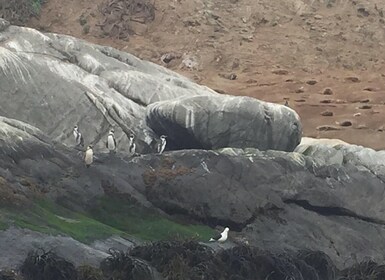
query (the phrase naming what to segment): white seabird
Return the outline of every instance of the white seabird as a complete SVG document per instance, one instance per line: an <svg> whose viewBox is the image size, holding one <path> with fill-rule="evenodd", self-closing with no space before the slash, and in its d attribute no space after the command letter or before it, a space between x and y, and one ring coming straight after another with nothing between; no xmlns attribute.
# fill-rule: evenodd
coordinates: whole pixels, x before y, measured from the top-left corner
<svg viewBox="0 0 385 280"><path fill-rule="evenodd" d="M76 146L84 146L84 140L82 134L81 134L77 125L75 125L73 131L74 138L75 140Z"/></svg>
<svg viewBox="0 0 385 280"><path fill-rule="evenodd" d="M86 150L84 159L86 167L89 168L90 166L93 162L93 152L92 145L89 145Z"/></svg>
<svg viewBox="0 0 385 280"><path fill-rule="evenodd" d="M132 155L134 155L136 150L136 145L134 141L134 136L132 133L129 138L129 153Z"/></svg>
<svg viewBox="0 0 385 280"><path fill-rule="evenodd" d="M162 135L160 136L160 140L157 145L157 152L160 154L162 154L165 148L167 143L166 142L166 137L168 136Z"/></svg>
<svg viewBox="0 0 385 280"><path fill-rule="evenodd" d="M222 233L215 236L208 241L213 242L215 241L220 242L222 243L226 241L228 237L229 228L227 226Z"/></svg>
<svg viewBox="0 0 385 280"><path fill-rule="evenodd" d="M107 138L106 146L110 153L115 152L116 150L116 142L114 134L114 129L111 129Z"/></svg>

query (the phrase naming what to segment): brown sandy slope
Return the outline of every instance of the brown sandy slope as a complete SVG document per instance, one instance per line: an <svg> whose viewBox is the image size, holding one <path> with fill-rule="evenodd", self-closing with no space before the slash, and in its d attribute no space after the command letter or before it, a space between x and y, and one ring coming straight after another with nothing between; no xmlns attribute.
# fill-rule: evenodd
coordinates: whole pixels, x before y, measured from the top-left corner
<svg viewBox="0 0 385 280"><path fill-rule="evenodd" d="M289 105L300 114L304 127L304 136L336 138L377 149L385 149L385 82L384 52L385 36L384 0L225 0L156 0L156 20L147 25L136 23L132 26L137 35L130 36L128 41L104 37L99 26L103 19L98 7L103 0L48 0L39 19L33 19L28 25L42 30L68 34L101 44L112 46L168 67L218 91L236 95L245 95L272 102L283 103L286 97L289 101ZM177 57L167 65L160 60L164 53L172 53ZM85 35L79 18L84 18L91 30ZM329 86L333 94L324 96L323 92ZM227 78L232 72L238 76L234 81ZM334 116L321 116L324 111L332 112ZM193 61L191 69L185 65L188 60ZM349 120L352 126L340 126ZM314 80L315 85L307 84Z"/></svg>

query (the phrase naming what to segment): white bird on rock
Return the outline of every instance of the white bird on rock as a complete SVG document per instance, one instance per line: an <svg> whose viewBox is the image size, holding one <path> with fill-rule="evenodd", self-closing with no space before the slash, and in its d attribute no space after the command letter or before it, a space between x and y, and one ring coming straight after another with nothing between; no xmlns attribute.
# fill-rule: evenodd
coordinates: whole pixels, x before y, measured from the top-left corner
<svg viewBox="0 0 385 280"><path fill-rule="evenodd" d="M89 145L86 150L84 159L86 167L89 168L90 166L93 162L93 149L92 145Z"/></svg>
<svg viewBox="0 0 385 280"><path fill-rule="evenodd" d="M228 237L229 228L227 226L222 233L215 236L208 241L213 242L220 242L222 243L226 241Z"/></svg>
<svg viewBox="0 0 385 280"><path fill-rule="evenodd" d="M77 125L75 125L73 131L74 138L75 140L76 146L82 146L83 148L84 144L84 140L82 134L81 134Z"/></svg>
<svg viewBox="0 0 385 280"><path fill-rule="evenodd" d="M116 150L116 142L114 134L114 129L111 129L107 138L106 146L110 153L115 152Z"/></svg>
<svg viewBox="0 0 385 280"><path fill-rule="evenodd" d="M162 135L160 136L160 140L157 145L157 152L160 154L162 154L166 146L167 142L166 141L166 137L168 136Z"/></svg>
<svg viewBox="0 0 385 280"><path fill-rule="evenodd" d="M134 155L136 150L136 145L134 141L134 137L135 138L133 134L131 134L129 138L129 151L131 155Z"/></svg>

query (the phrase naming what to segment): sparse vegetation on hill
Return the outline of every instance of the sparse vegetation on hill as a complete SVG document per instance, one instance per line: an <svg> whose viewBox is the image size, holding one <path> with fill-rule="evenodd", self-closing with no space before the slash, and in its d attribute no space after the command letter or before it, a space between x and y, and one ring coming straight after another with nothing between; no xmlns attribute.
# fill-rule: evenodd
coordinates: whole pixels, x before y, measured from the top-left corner
<svg viewBox="0 0 385 280"><path fill-rule="evenodd" d="M40 14L41 7L44 1L45 0L0 0L0 17L6 19L11 23L17 25L24 25L31 17L36 16Z"/></svg>

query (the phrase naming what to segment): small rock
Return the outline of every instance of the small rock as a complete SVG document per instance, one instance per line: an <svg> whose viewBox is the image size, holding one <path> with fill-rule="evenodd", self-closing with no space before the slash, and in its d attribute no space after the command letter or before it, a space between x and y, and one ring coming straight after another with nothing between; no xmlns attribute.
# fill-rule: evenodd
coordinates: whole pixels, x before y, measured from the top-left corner
<svg viewBox="0 0 385 280"><path fill-rule="evenodd" d="M0 18L0 31L3 31L7 29L10 25L10 24L7 20Z"/></svg>
<svg viewBox="0 0 385 280"><path fill-rule="evenodd" d="M330 88L326 88L323 90L323 94L326 95L333 95L333 90Z"/></svg>
<svg viewBox="0 0 385 280"><path fill-rule="evenodd" d="M352 116L357 117L361 116L361 113L356 113Z"/></svg>
<svg viewBox="0 0 385 280"><path fill-rule="evenodd" d="M304 87L301 87L294 92L296 93L304 93Z"/></svg>
<svg viewBox="0 0 385 280"><path fill-rule="evenodd" d="M272 73L278 75L287 75L289 72L287 70L281 69L276 69L278 70L273 70Z"/></svg>
<svg viewBox="0 0 385 280"><path fill-rule="evenodd" d="M377 88L371 87L367 87L362 90L366 91L373 92L380 90Z"/></svg>
<svg viewBox="0 0 385 280"><path fill-rule="evenodd" d="M253 35L244 35L243 37L242 35L242 40L248 42L253 42Z"/></svg>
<svg viewBox="0 0 385 280"><path fill-rule="evenodd" d="M358 108L360 109L370 109L373 107L370 105L363 105Z"/></svg>
<svg viewBox="0 0 385 280"><path fill-rule="evenodd" d="M352 122L348 120L344 121L343 121L339 123L341 125L339 126L347 127L352 126Z"/></svg>
<svg viewBox="0 0 385 280"><path fill-rule="evenodd" d="M229 74L218 74L219 76L230 80L235 80L237 79L237 75L233 73Z"/></svg>
<svg viewBox="0 0 385 280"><path fill-rule="evenodd" d="M319 20L323 19L323 16L321 15L316 15L315 14L314 19Z"/></svg>
<svg viewBox="0 0 385 280"><path fill-rule="evenodd" d="M313 85L317 84L317 81L315 80L309 80L305 82L309 85Z"/></svg>
<svg viewBox="0 0 385 280"><path fill-rule="evenodd" d="M359 125L355 128L358 129L368 129L368 127L366 125L362 124L360 125Z"/></svg>
<svg viewBox="0 0 385 280"><path fill-rule="evenodd" d="M345 100L338 99L334 102L337 104L344 104L348 102Z"/></svg>
<svg viewBox="0 0 385 280"><path fill-rule="evenodd" d="M359 7L357 10L357 12L359 16L368 17L370 13L369 12L365 7Z"/></svg>
<svg viewBox="0 0 385 280"><path fill-rule="evenodd" d="M167 54L163 54L161 57L161 61L167 64L177 57L174 53L165 53Z"/></svg>
<svg viewBox="0 0 385 280"><path fill-rule="evenodd" d="M362 99L358 102L362 103L366 103L370 102L370 99L366 98L367 99Z"/></svg>
<svg viewBox="0 0 385 280"><path fill-rule="evenodd" d="M321 100L320 103L327 104L331 103L335 100L328 99L324 99L326 100Z"/></svg>
<svg viewBox="0 0 385 280"><path fill-rule="evenodd" d="M348 81L356 83L360 82L360 79L359 78L354 76L349 76L351 77L346 77L345 80Z"/></svg>
<svg viewBox="0 0 385 280"><path fill-rule="evenodd" d="M292 79L286 79L285 82L294 82L294 80Z"/></svg>
<svg viewBox="0 0 385 280"><path fill-rule="evenodd" d="M321 112L321 115L324 116L333 116L334 115L333 112L329 111L328 111Z"/></svg>
<svg viewBox="0 0 385 280"><path fill-rule="evenodd" d="M322 126L318 126L316 129L316 130L321 131L327 131L340 130L340 128L336 126L330 125L320 125Z"/></svg>
<svg viewBox="0 0 385 280"><path fill-rule="evenodd" d="M183 22L185 27L198 26L200 26L201 25L199 21L195 19L191 18L187 18L189 19L185 19Z"/></svg>
<svg viewBox="0 0 385 280"><path fill-rule="evenodd" d="M378 128L377 131L382 132L384 131L384 126L382 126Z"/></svg>

